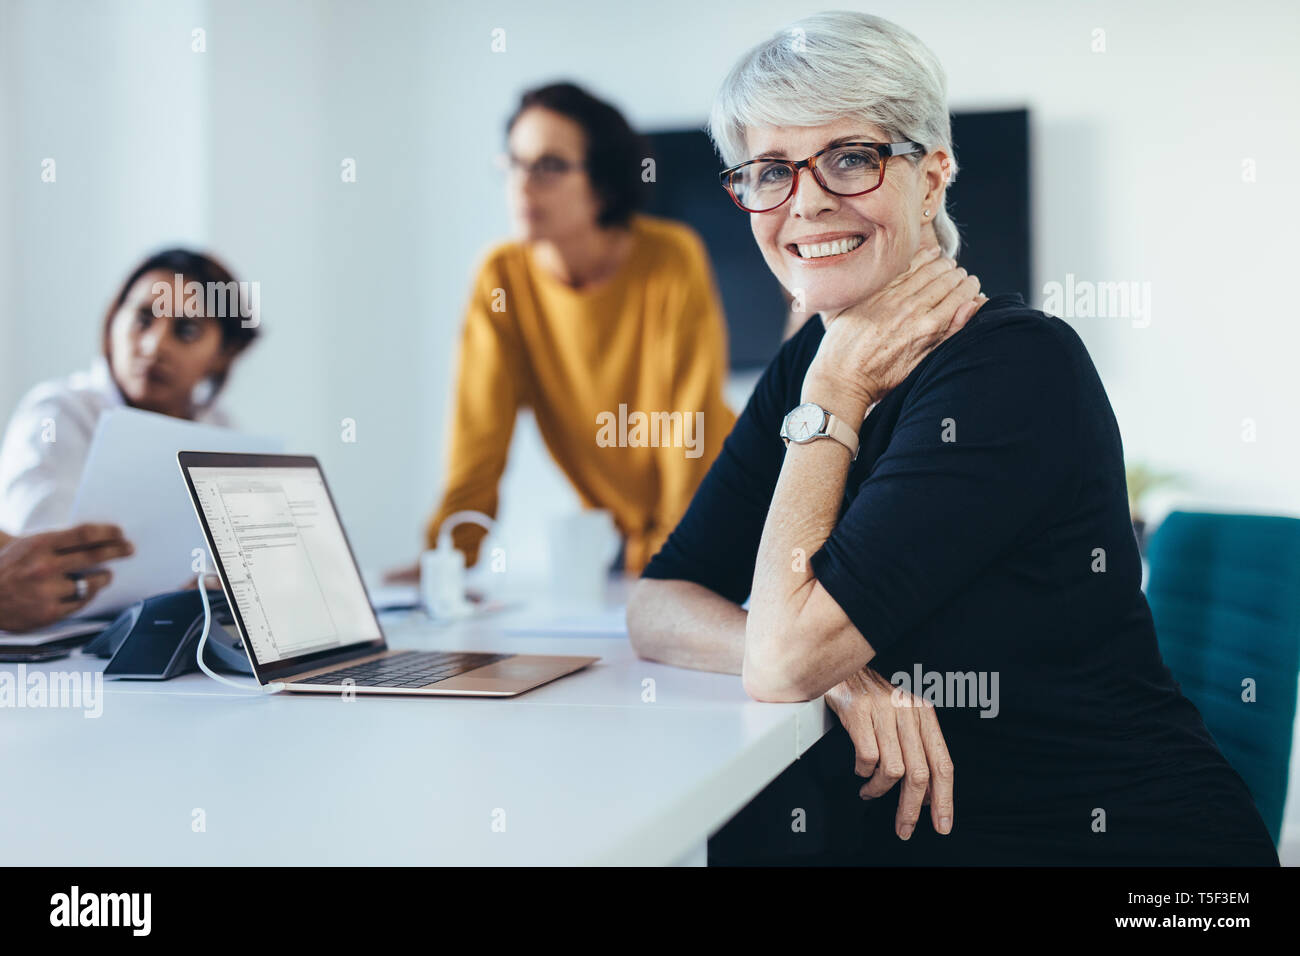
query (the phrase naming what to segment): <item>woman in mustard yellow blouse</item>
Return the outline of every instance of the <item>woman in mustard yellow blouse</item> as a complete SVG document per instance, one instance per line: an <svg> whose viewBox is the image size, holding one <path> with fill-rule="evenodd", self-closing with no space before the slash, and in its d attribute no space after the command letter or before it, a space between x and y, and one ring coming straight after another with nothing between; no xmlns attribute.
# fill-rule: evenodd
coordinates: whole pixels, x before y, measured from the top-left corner
<svg viewBox="0 0 1300 956"><path fill-rule="evenodd" d="M544 441L587 507L610 510L625 541L625 568L639 572L677 523L735 420L722 395L726 364L726 333L707 255L701 240L687 225L639 214L645 147L618 111L572 84L555 84L526 93L508 126L509 194L521 238L495 247L483 262L473 288L460 343L459 378L451 422L449 471L442 499L426 528L429 548L444 518L469 508L496 515L498 492L518 408L531 406ZM452 539L473 564L484 531L461 524Z"/></svg>

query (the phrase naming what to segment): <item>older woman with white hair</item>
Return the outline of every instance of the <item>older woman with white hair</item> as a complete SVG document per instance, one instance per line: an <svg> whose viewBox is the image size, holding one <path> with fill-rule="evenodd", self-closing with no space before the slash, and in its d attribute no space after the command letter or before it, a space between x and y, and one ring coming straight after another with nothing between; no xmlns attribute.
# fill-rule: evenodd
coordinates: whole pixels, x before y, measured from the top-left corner
<svg viewBox="0 0 1300 956"><path fill-rule="evenodd" d="M1161 661L1127 506L1120 432L1100 379L1079 337L1066 323L1027 307L1018 293L987 296L955 261L960 238L944 204L956 170L943 68L916 36L885 20L860 13L825 13L799 21L741 57L718 93L709 125L727 166L721 177L777 279L816 315L781 347L678 526L646 569L628 604L629 635L640 656L681 666L741 674L750 696L771 702L825 698L841 723L710 843L713 861L892 864L1277 864L1276 851L1250 795ZM791 833L791 808L804 807L807 833Z"/></svg>

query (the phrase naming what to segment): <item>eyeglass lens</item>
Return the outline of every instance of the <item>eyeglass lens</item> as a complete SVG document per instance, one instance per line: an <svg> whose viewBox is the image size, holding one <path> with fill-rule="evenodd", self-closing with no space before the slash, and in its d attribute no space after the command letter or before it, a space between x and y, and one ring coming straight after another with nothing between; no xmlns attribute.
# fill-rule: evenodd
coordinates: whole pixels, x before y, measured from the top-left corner
<svg viewBox="0 0 1300 956"><path fill-rule="evenodd" d="M829 150L816 158L815 172L820 184L829 191L841 195L859 194L877 187L882 180L883 160L878 150L862 146L845 146ZM731 175L729 185L738 202L750 211L764 211L780 205L792 194L796 172L788 165L775 161L759 161L742 167Z"/></svg>

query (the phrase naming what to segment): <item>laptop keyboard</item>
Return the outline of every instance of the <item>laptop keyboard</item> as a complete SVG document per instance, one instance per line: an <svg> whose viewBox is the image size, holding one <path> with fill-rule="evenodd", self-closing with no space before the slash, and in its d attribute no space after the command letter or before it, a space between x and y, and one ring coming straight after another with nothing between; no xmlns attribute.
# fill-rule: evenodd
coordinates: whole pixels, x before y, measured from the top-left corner
<svg viewBox="0 0 1300 956"><path fill-rule="evenodd" d="M408 652L395 653L373 661L332 671L292 683L337 685L348 679L355 686L401 688L418 688L452 677L515 655L462 652Z"/></svg>

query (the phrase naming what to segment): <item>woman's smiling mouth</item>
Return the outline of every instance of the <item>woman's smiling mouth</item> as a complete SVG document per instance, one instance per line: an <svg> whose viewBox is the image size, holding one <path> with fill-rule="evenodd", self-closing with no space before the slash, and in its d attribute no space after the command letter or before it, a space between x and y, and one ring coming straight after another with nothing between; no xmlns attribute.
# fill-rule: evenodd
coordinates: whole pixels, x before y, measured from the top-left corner
<svg viewBox="0 0 1300 956"><path fill-rule="evenodd" d="M785 249L801 261L838 259L851 253L862 246L868 238L860 234L843 234L833 237L810 237L810 241L786 244Z"/></svg>

